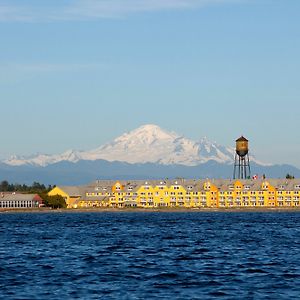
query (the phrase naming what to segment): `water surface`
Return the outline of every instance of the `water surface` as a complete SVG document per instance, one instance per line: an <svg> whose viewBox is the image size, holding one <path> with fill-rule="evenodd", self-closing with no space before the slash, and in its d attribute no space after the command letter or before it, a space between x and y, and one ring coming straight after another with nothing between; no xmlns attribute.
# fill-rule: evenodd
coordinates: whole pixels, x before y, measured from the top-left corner
<svg viewBox="0 0 300 300"><path fill-rule="evenodd" d="M146 213L108 213L62 213L0 214L0 299L180 299L300 299L300 213Z"/></svg>

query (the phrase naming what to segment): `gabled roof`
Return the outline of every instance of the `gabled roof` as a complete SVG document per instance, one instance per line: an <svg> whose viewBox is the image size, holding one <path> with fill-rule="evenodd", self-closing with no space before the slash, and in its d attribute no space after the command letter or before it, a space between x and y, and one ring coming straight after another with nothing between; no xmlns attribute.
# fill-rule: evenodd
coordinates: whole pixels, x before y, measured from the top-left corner
<svg viewBox="0 0 300 300"><path fill-rule="evenodd" d="M59 190L60 189L71 197L81 196L83 195L83 191L82 188L75 186L58 186Z"/></svg>
<svg viewBox="0 0 300 300"><path fill-rule="evenodd" d="M42 200L39 195L35 194L30 194L12 193L3 193L1 194L0 195L0 202L1 200L6 201L33 201L33 200L41 202Z"/></svg>
<svg viewBox="0 0 300 300"><path fill-rule="evenodd" d="M88 197L90 196L86 196L82 198L81 197L80 201L109 201L109 197L107 196L96 196Z"/></svg>
<svg viewBox="0 0 300 300"><path fill-rule="evenodd" d="M248 140L243 136L242 136L235 141L237 142L248 142Z"/></svg>

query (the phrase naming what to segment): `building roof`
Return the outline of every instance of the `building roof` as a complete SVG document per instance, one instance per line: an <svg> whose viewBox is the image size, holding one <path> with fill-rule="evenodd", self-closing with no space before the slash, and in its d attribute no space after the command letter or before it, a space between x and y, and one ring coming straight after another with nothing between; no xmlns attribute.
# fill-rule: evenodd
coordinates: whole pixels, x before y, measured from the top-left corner
<svg viewBox="0 0 300 300"><path fill-rule="evenodd" d="M225 179L171 179L173 180L165 179L159 180L138 180L118 181L122 184L123 188L120 192L137 192L140 187L146 185L152 186L154 188L158 186L165 186L169 188L175 185L181 186L188 191L194 192L195 191L204 191L204 185L208 182L213 185L220 191L228 191L239 181L245 187L242 189L251 191L255 190L260 191L264 182L268 182L272 186L278 190L294 190L296 185L300 187L300 179L245 179L241 180ZM104 193L102 192L110 193L112 192L112 188L117 181L107 180L98 180L84 186L64 186L58 187L72 197L78 197L85 198L87 197L86 192L96 193ZM98 196L100 197L105 195L98 194L92 197Z"/></svg>
<svg viewBox="0 0 300 300"><path fill-rule="evenodd" d="M0 196L0 201L31 201L35 200L36 201L41 202L42 200L38 194L31 194L13 193L1 193Z"/></svg>
<svg viewBox="0 0 300 300"><path fill-rule="evenodd" d="M73 197L82 196L84 192L84 187L72 186L58 186L58 188L65 192L67 194L71 197Z"/></svg>
<svg viewBox="0 0 300 300"><path fill-rule="evenodd" d="M248 142L248 140L243 136L242 136L235 141L237 142Z"/></svg>
<svg viewBox="0 0 300 300"><path fill-rule="evenodd" d="M109 197L107 196L93 196L89 197L87 196L82 198L78 201L86 201L84 202L92 201L90 202L97 201L109 201Z"/></svg>

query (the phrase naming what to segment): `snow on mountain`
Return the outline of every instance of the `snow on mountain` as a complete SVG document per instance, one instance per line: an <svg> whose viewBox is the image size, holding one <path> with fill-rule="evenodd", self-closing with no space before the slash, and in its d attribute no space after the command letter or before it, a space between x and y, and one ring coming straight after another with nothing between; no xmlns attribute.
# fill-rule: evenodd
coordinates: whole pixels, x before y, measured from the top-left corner
<svg viewBox="0 0 300 300"><path fill-rule="evenodd" d="M158 163L167 165L172 164L181 164L190 166L194 166L208 161L212 159L223 163L232 162L233 155L232 151L223 147L221 152L216 144L211 143L207 140L204 142L196 142L179 135L173 132L166 131L155 125L145 125L133 131L126 133L109 143L94 150L82 153L82 158L88 160L103 159L109 161L122 161L132 163ZM207 150L202 152L202 148Z"/></svg>
<svg viewBox="0 0 300 300"><path fill-rule="evenodd" d="M70 151L67 151L62 154L55 155L39 154L32 156L28 157L20 156L22 157L14 156L13 156L9 159L4 161L6 164L14 166L28 165L45 166L60 162L60 161L64 161L77 162L82 159L80 153L72 150L68 150Z"/></svg>
<svg viewBox="0 0 300 300"><path fill-rule="evenodd" d="M225 147L209 141L206 137L197 142L175 133L164 130L158 126L149 124L142 126L128 133L122 135L111 142L90 151L73 151L71 150L59 155L45 155L41 154L31 157L12 157L4 162L7 164L16 166L29 164L30 165L46 166L63 161L77 162L81 160L97 160L101 159L109 161L119 161L131 163L157 163L166 165L175 164L179 164L189 166L195 166L211 160L221 163L233 163L234 149Z"/></svg>

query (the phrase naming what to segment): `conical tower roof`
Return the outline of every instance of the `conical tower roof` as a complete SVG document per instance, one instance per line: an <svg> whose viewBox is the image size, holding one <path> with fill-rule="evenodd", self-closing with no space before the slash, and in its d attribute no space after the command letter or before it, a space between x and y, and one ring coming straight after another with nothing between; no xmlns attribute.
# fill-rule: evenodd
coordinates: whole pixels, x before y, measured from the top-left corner
<svg viewBox="0 0 300 300"><path fill-rule="evenodd" d="M248 142L248 140L243 136L242 136L235 141L237 142Z"/></svg>

